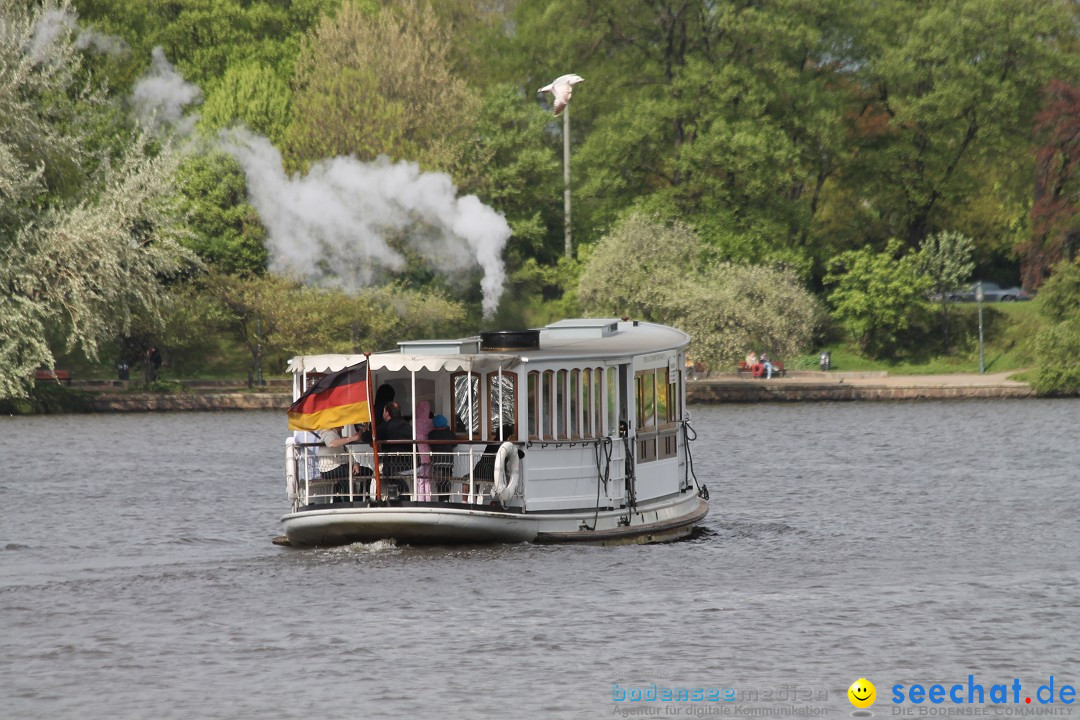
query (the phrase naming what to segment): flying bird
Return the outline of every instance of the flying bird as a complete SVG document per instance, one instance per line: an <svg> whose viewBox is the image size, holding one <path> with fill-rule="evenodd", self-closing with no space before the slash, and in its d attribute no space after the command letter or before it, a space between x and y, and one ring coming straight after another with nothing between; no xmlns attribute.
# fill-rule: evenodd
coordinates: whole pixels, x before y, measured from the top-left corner
<svg viewBox="0 0 1080 720"><path fill-rule="evenodd" d="M568 104L571 98L573 85L578 83L583 82L583 78L575 74L568 74L559 77L548 85L538 89L537 93L550 92L554 95L554 115L558 116Z"/></svg>

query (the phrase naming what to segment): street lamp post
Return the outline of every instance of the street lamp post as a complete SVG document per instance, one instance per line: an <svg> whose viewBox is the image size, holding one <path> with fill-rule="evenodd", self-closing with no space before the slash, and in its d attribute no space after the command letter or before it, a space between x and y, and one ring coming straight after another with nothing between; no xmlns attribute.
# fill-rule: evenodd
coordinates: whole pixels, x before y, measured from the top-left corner
<svg viewBox="0 0 1080 720"><path fill-rule="evenodd" d="M980 280L976 286L976 296L978 311L979 354L979 371L981 375L985 372L983 333L983 318L982 305L984 298L984 293L982 283Z"/></svg>
<svg viewBox="0 0 1080 720"><path fill-rule="evenodd" d="M571 197L570 174L570 113L568 105L563 111L563 125L564 195L564 253L567 258L573 258L573 248L571 234Z"/></svg>
<svg viewBox="0 0 1080 720"><path fill-rule="evenodd" d="M573 248L571 234L570 162L570 125L568 105L572 96L573 85L583 82L583 78L575 74L566 74L555 79L552 83L538 89L537 93L550 92L554 95L554 112L556 116L563 113L563 168L564 190L564 228L565 254L569 259L573 254Z"/></svg>

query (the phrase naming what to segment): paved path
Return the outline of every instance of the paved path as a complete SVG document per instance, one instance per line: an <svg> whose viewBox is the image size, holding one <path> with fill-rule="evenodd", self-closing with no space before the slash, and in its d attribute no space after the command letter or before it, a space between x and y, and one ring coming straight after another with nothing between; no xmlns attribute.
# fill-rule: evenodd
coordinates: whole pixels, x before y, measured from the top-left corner
<svg viewBox="0 0 1080 720"><path fill-rule="evenodd" d="M1011 370L1003 372L981 374L977 373L965 373L930 375L887 375L883 377L842 377L832 380L827 377L830 373L817 373L818 377L811 378L794 376L784 379L785 382L840 382L858 385L880 385L900 387L961 387L994 386L1017 387L1027 386L1027 383L1008 379L1021 370Z"/></svg>

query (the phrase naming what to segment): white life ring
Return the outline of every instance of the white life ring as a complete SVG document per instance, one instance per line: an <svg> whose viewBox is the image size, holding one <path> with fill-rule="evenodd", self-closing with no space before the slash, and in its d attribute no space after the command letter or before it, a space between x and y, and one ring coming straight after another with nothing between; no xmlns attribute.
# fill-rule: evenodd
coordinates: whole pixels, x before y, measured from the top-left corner
<svg viewBox="0 0 1080 720"><path fill-rule="evenodd" d="M507 441L500 446L495 458L495 464L493 476L493 498L505 506L515 496L521 481L521 470L517 447L511 442Z"/></svg>

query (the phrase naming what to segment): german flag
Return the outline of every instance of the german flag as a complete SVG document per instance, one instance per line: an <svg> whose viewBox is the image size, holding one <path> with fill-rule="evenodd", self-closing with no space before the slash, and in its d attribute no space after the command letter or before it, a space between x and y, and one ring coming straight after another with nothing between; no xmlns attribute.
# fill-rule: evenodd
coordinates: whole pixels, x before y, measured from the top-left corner
<svg viewBox="0 0 1080 720"><path fill-rule="evenodd" d="M366 423L370 421L370 412L365 368L354 366L324 376L297 399L288 410L289 430L319 430L337 427L347 424Z"/></svg>

